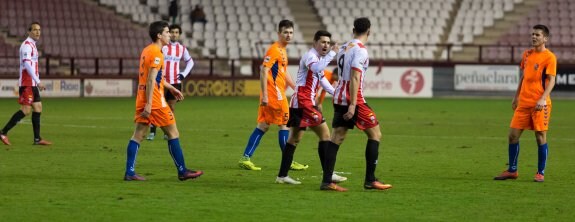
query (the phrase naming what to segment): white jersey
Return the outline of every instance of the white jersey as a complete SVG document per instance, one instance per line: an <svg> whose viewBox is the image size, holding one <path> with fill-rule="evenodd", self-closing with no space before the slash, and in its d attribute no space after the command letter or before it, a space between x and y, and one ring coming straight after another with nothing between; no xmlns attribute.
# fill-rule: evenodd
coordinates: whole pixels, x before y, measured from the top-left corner
<svg viewBox="0 0 575 222"><path fill-rule="evenodd" d="M21 45L19 52L20 54L19 82L19 86L36 86L40 82L39 78L38 65L38 58L39 58L37 49L35 43L36 43L32 38L28 37ZM29 66L27 70L26 65L30 65Z"/></svg>
<svg viewBox="0 0 575 222"><path fill-rule="evenodd" d="M166 81L170 84L178 84L182 82L178 78L178 74L182 74L185 78L189 73L193 65L193 61L186 47L178 42L169 42L171 43L162 47L162 52L164 56L164 67L165 77ZM180 73L180 62L183 58L186 63L186 68L184 72Z"/></svg>
<svg viewBox="0 0 575 222"><path fill-rule="evenodd" d="M333 100L334 104L346 106L350 104L350 83L352 70L358 71L361 73L357 95L357 104L361 104L366 103L363 93L364 76L369 64L369 59L367 49L359 39L354 39L341 46L340 50L337 56L339 79L335 89Z"/></svg>
<svg viewBox="0 0 575 222"><path fill-rule="evenodd" d="M332 95L334 90L325 77L323 71L325 68L332 60L336 54L334 51L331 51L323 57L320 57L318 52L313 48L301 57L297 75L295 91L291 99L290 108L300 108L303 106L315 106L315 96L318 89L318 83L328 92Z"/></svg>

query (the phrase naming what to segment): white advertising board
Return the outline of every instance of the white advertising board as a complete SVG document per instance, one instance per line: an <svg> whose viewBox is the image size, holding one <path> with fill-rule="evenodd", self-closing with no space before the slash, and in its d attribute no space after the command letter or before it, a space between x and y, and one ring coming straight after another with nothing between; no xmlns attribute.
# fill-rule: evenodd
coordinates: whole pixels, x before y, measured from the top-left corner
<svg viewBox="0 0 575 222"><path fill-rule="evenodd" d="M519 80L519 66L513 65L455 65L454 82L454 90L491 91L515 91L517 88Z"/></svg>
<svg viewBox="0 0 575 222"><path fill-rule="evenodd" d="M45 79L41 82L46 88L40 92L41 97L80 97L81 93L81 81L78 79ZM0 79L0 97L18 97L18 92L19 88L17 79Z"/></svg>
<svg viewBox="0 0 575 222"><path fill-rule="evenodd" d="M129 97L133 96L133 91L132 87L133 81L132 79L84 79L84 97Z"/></svg>

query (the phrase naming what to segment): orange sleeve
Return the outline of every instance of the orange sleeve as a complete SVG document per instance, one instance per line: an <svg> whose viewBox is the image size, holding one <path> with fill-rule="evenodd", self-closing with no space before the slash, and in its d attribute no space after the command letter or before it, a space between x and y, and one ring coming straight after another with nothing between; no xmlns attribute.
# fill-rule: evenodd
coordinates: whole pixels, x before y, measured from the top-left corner
<svg viewBox="0 0 575 222"><path fill-rule="evenodd" d="M268 49L265 55L264 60L262 65L265 67L270 68L280 59L279 57L280 55L279 50L274 44Z"/></svg>
<svg viewBox="0 0 575 222"><path fill-rule="evenodd" d="M525 50L522 54L522 58L520 64L520 70L524 70L525 63L526 57L528 53L528 50Z"/></svg>
<svg viewBox="0 0 575 222"><path fill-rule="evenodd" d="M553 54L552 53L549 59L550 60L546 68L546 72L545 74L553 76L556 76L557 62L556 56Z"/></svg>

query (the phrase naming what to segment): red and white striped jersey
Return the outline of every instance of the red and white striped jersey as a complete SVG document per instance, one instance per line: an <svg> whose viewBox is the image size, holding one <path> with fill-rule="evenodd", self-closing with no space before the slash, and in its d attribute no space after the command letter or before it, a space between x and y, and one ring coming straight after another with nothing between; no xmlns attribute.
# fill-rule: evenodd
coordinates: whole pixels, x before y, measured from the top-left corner
<svg viewBox="0 0 575 222"><path fill-rule="evenodd" d="M304 106L315 106L315 96L320 84L328 93L333 94L334 89L329 82L324 76L323 70L332 60L336 54L334 51L331 51L323 57L320 57L318 52L313 48L301 57L297 75L295 91L291 98L290 107L293 108L300 108Z"/></svg>
<svg viewBox="0 0 575 222"><path fill-rule="evenodd" d="M38 65L38 58L39 58L37 49L35 43L36 43L32 38L28 37L21 45L20 50L20 59L19 82L19 86L36 86L40 82L39 78ZM28 64L30 69L26 69L26 63Z"/></svg>
<svg viewBox="0 0 575 222"><path fill-rule="evenodd" d="M359 86L357 96L357 104L362 104L366 102L363 95L363 86L365 73L369 65L369 59L367 49L359 39L354 39L341 46L340 50L337 57L339 79L335 89L333 100L334 104L347 106L350 102L350 83L352 70L359 71L361 74L359 82Z"/></svg>
<svg viewBox="0 0 575 222"><path fill-rule="evenodd" d="M178 42L169 42L171 43L162 47L162 52L164 56L164 66L165 78L168 83L173 84L178 84L182 82L178 78L178 74L182 74L185 78L189 73L193 65L193 61L186 47ZM180 73L180 62L183 58L186 63L186 68L184 72Z"/></svg>

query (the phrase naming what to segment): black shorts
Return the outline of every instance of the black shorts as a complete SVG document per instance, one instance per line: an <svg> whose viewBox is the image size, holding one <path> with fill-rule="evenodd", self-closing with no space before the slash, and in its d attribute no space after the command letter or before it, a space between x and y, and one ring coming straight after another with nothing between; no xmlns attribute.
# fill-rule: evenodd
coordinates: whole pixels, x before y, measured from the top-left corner
<svg viewBox="0 0 575 222"><path fill-rule="evenodd" d="M345 127L349 129L353 129L355 125L361 130L368 129L380 125L375 114L371 108L365 103L356 105L354 116L349 120L344 120L343 116L348 110L348 106L338 105L334 104L334 117L332 123L333 128L341 127Z"/></svg>
<svg viewBox="0 0 575 222"><path fill-rule="evenodd" d="M164 94L166 101L175 100L177 100L175 96L167 89L165 89ZM180 84L170 84L173 86L177 89L181 91L182 86L181 82Z"/></svg>
<svg viewBox="0 0 575 222"><path fill-rule="evenodd" d="M319 125L325 122L325 120L321 112L317 110L317 107L308 106L310 107L294 108L289 108L289 119L287 125L289 127L298 127L303 130L307 129L307 127L314 127Z"/></svg>
<svg viewBox="0 0 575 222"><path fill-rule="evenodd" d="M34 86L20 86L19 89L19 104L24 105L31 105L36 102L41 102L41 99L38 87Z"/></svg>

